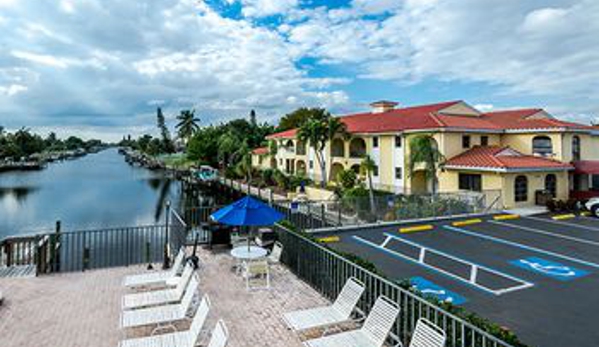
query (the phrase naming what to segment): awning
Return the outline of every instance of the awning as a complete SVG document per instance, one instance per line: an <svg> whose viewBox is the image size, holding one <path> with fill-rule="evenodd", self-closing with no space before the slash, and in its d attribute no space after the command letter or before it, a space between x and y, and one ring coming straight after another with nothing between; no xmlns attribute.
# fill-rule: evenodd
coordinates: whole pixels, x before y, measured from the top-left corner
<svg viewBox="0 0 599 347"><path fill-rule="evenodd" d="M576 161L578 162L574 162L575 171L574 172L578 174L594 174L599 175L599 161Z"/></svg>

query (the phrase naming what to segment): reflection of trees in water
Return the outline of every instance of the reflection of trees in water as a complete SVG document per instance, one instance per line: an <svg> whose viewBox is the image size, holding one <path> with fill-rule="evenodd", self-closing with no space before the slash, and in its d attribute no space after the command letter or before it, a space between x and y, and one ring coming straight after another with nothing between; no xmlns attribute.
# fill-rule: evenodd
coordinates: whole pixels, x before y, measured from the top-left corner
<svg viewBox="0 0 599 347"><path fill-rule="evenodd" d="M24 203L27 197L31 194L39 190L39 187L29 186L19 186L15 187L0 187L0 199L10 196L14 197L19 203Z"/></svg>
<svg viewBox="0 0 599 347"><path fill-rule="evenodd" d="M162 215L165 204L169 195L170 189L172 184L172 180L168 178L163 178L159 184L158 183L158 188L155 188L156 191L159 187L159 192L155 210L154 219L155 217L155 223L159 221ZM149 183L151 184L155 182Z"/></svg>

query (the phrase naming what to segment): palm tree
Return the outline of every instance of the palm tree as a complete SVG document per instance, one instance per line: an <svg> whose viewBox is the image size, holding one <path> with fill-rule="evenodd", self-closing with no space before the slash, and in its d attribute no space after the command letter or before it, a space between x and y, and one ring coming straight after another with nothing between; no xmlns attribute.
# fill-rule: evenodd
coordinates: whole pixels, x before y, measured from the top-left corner
<svg viewBox="0 0 599 347"><path fill-rule="evenodd" d="M321 187L325 188L327 180L326 163L324 152L326 144L337 136L341 135L346 136L347 134L345 124L340 121L339 118L332 117L330 113L323 109L317 108L309 109L310 114L307 120L299 128L297 136L299 140L309 144L313 149L317 160L320 166L322 179L321 183Z"/></svg>
<svg viewBox="0 0 599 347"><path fill-rule="evenodd" d="M369 196L371 209L371 213L374 215L376 211L375 206L374 192L372 180L372 174L376 168L376 164L372 158L368 155L366 155L360 164L360 172L367 177L369 190Z"/></svg>
<svg viewBox="0 0 599 347"><path fill-rule="evenodd" d="M417 169L418 164L423 165L427 181L432 180L432 193L437 193L437 171L443 167L445 160L445 158L439 150L435 140L431 135L425 134L423 135L418 135L410 140L410 153L408 163L408 173L409 177L413 177L418 170Z"/></svg>
<svg viewBox="0 0 599 347"><path fill-rule="evenodd" d="M251 183L252 177L252 149L248 146L247 141L244 141L240 148L234 153L233 158L237 162L236 169L239 174L247 179L248 184Z"/></svg>
<svg viewBox="0 0 599 347"><path fill-rule="evenodd" d="M180 138L184 139L186 144L190 138L200 129L198 124L200 120L195 117L195 110L182 110L177 117L178 123L176 127L178 130L178 134Z"/></svg>

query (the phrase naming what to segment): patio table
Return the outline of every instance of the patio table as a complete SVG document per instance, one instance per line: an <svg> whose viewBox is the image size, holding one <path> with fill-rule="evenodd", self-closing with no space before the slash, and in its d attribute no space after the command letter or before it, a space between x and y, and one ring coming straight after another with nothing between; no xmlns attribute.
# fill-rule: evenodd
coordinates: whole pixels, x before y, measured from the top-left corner
<svg viewBox="0 0 599 347"><path fill-rule="evenodd" d="M239 246L231 249L231 256L241 261L246 260L252 260L261 258L267 256L267 250L263 248L255 246L250 246L249 248L246 246Z"/></svg>

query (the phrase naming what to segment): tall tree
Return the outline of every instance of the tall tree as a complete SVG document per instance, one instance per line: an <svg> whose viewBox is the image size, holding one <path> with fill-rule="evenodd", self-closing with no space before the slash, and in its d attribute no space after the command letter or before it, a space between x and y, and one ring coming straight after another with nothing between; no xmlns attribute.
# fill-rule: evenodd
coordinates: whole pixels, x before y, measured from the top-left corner
<svg viewBox="0 0 599 347"><path fill-rule="evenodd" d="M281 118L277 131L283 131L291 129L299 128L302 124L310 118L313 113L314 109L306 108L299 108L292 112L287 114Z"/></svg>
<svg viewBox="0 0 599 347"><path fill-rule="evenodd" d="M437 171L443 167L445 160L444 156L439 150L435 139L429 134L422 134L411 139L409 144L410 152L408 162L408 173L409 177L413 177L419 169L420 164L424 168L426 180L432 182L432 193L437 193Z"/></svg>
<svg viewBox="0 0 599 347"><path fill-rule="evenodd" d="M199 119L195 117L195 110L182 110L177 117L178 123L176 127L178 130L178 136L183 139L186 145L189 140L199 129Z"/></svg>
<svg viewBox="0 0 599 347"><path fill-rule="evenodd" d="M250 112L250 124L254 127L258 126L257 125L256 113L255 110L252 109Z"/></svg>
<svg viewBox="0 0 599 347"><path fill-rule="evenodd" d="M373 173L376 168L376 164L372 158L368 155L366 155L361 162L360 169L361 173L367 177L369 192L369 196L371 209L371 213L374 215L376 211L372 178Z"/></svg>
<svg viewBox="0 0 599 347"><path fill-rule="evenodd" d="M161 133L162 141L162 150L167 153L174 153L175 149L173 143L171 139L170 133L166 125L165 118L160 107L157 107L157 125Z"/></svg>
<svg viewBox="0 0 599 347"><path fill-rule="evenodd" d="M345 124L340 121L339 118L332 117L331 114L324 109L318 108L310 109L310 116L300 127L297 135L298 139L308 144L314 151L317 161L320 165L322 182L321 187L325 188L327 180L327 175L326 160L324 150L327 143L337 136L347 136Z"/></svg>

